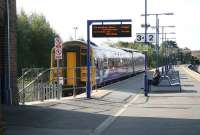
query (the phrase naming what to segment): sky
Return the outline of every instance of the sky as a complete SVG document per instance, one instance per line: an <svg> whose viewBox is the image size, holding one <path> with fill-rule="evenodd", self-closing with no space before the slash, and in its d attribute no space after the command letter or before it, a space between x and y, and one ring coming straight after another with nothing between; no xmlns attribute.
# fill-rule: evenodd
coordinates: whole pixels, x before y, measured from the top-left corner
<svg viewBox="0 0 200 135"><path fill-rule="evenodd" d="M75 31L74 27L79 27L76 31L76 37L86 39L87 31L87 20L94 19L132 19L132 37L128 38L92 38L91 40L97 43L108 41L110 42L123 41L134 41L136 37L136 33L143 33L145 29L141 28L141 24L144 24L144 17L140 16L144 13L144 8L145 0L17 0L17 13L19 13L22 9L28 14L34 13L43 14L46 18L50 24L53 29L60 35L63 41L66 41L70 39L70 37L75 38ZM200 0L147 0L148 13L151 14L169 13L173 12L175 15L167 16L165 15L159 16L159 26L175 26L175 28L171 28L167 27L164 28L164 33L177 33L175 34L167 34L167 38L171 38L177 42L178 46L182 48L187 47L193 50L200 50L200 44L198 39L200 35L200 15L199 17L200 9ZM148 16L148 23L152 26L156 25L156 16ZM150 33L155 33L155 29L149 28L148 31Z"/></svg>

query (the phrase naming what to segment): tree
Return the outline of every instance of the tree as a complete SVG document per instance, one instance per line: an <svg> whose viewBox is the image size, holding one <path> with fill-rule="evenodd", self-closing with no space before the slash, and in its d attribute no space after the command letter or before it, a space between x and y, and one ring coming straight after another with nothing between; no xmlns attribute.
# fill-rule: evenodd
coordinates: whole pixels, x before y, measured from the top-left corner
<svg viewBox="0 0 200 135"><path fill-rule="evenodd" d="M164 41L161 45L159 51L160 55L160 59L161 57L163 61L162 62L161 61L162 65L168 64L166 63L176 64L178 59L177 56L178 58L178 54L177 52L181 50L179 49L177 43L174 41Z"/></svg>
<svg viewBox="0 0 200 135"><path fill-rule="evenodd" d="M22 68L24 67L28 67L29 64L31 59L30 54L31 38L31 24L29 22L28 17L23 10L19 16L18 14L17 23L17 55L18 53L17 57L17 61L18 67Z"/></svg>
<svg viewBox="0 0 200 135"><path fill-rule="evenodd" d="M54 31L50 26L50 24L48 23L43 15L39 15L34 13L33 14L29 16L23 11L17 16L17 51L18 57L17 55L18 70L19 72L22 68L39 67L49 67L50 63L50 56L51 48L53 47L54 43L55 32Z"/></svg>

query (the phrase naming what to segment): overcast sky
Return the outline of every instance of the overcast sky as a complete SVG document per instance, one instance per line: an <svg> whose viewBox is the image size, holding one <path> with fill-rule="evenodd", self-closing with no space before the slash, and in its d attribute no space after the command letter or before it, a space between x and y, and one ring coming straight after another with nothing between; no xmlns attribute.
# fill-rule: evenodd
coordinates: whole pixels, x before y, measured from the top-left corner
<svg viewBox="0 0 200 135"><path fill-rule="evenodd" d="M133 37L129 38L121 38L97 39L91 39L96 42L105 41L107 40L112 41L120 40L127 41L135 41L135 33L139 33L144 32L144 29L139 26L144 22L144 17L140 17L144 12L144 0L17 0L17 9L18 13L23 9L26 13L30 14L34 12L36 13L43 14L47 19L54 30L62 37L63 41L69 40L69 36L74 38L74 31L73 27L78 27L77 33L77 37L86 39L86 21L89 19L132 19L132 27ZM177 34L168 34L166 38L175 38L180 48L187 47L193 50L200 50L200 47L198 39L200 35L200 0L148 0L148 13L161 13L172 12L176 15L170 16L159 16L160 24L161 26L172 25L176 26L176 28L165 28L166 33L170 32L174 32ZM155 16L148 16L148 22L151 26L155 26L156 22L155 20ZM154 32L155 30L149 28L148 32Z"/></svg>

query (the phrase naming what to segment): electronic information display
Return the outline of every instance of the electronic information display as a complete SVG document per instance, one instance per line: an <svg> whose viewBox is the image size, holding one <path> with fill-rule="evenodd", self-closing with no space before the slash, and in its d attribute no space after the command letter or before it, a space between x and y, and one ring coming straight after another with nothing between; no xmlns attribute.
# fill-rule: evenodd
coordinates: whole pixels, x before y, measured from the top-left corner
<svg viewBox="0 0 200 135"><path fill-rule="evenodd" d="M104 24L102 25L92 25L92 37L131 37L132 35L131 28L131 24Z"/></svg>

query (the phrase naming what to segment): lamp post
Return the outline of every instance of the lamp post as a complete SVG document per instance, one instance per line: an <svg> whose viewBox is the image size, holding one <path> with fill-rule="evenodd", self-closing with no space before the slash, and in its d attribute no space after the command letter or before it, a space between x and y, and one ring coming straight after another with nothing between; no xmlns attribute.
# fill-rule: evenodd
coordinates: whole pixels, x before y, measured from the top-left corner
<svg viewBox="0 0 200 135"><path fill-rule="evenodd" d="M163 43L165 38L166 39L166 34L177 34L173 32L169 33L165 33L164 30L166 28L175 28L175 26L173 25L167 25L165 26L159 26L159 28L162 28L162 33L158 33L161 34L162 34L162 41ZM151 26L152 29L156 29L156 26ZM164 36L165 36L165 37L164 38ZM166 41L167 40L165 40L165 41Z"/></svg>
<svg viewBox="0 0 200 135"><path fill-rule="evenodd" d="M145 16L145 18L148 16L156 16L156 49L157 55L156 60L156 68L157 70L159 65L158 64L158 59L159 55L158 54L159 54L158 49L159 51L159 20L158 16L163 15L174 15L174 13L160 13L156 14L143 14L140 16Z"/></svg>
<svg viewBox="0 0 200 135"><path fill-rule="evenodd" d="M12 104L13 100L12 102L12 95L11 80L11 54L10 50L11 46L10 35L10 1L8 0L6 0L7 17L7 45L8 45L7 49L7 53L8 59L7 57L8 63L8 68L7 72L8 70L7 75L8 79L7 81L9 82L5 82L8 84L6 84L8 88L8 91L6 91L6 103L8 104Z"/></svg>
<svg viewBox="0 0 200 135"><path fill-rule="evenodd" d="M172 26L168 25L170 26L160 26L162 29L162 42L164 42L164 36L165 32L164 34L164 28L175 28L175 26L171 25ZM168 34L177 34L175 33L165 33Z"/></svg>
<svg viewBox="0 0 200 135"><path fill-rule="evenodd" d="M171 33L164 33L164 28L174 28L175 26L172 25L168 25L168 26L159 26L160 28L162 28L162 33L159 33L159 34L162 34L162 44L164 41L166 41L166 34L176 34L177 33L171 32ZM164 46L164 64L165 64L165 71L167 70L166 64L167 64L167 59L166 59L166 46ZM156 26L151 26L151 28L155 29L156 28ZM162 73L164 73L164 67L162 67ZM165 37L165 38L164 37ZM165 39L165 40L164 39Z"/></svg>
<svg viewBox="0 0 200 135"><path fill-rule="evenodd" d="M148 96L148 84L147 69L147 52L145 52L145 66L144 64L145 68L144 81L144 95L147 96ZM145 25L144 23L145 27L145 45L147 42L147 27L148 29L147 22L147 0L145 0Z"/></svg>
<svg viewBox="0 0 200 135"><path fill-rule="evenodd" d="M79 27L73 27L75 34L74 32L75 36L74 34L74 38L76 41L76 32L78 28Z"/></svg>

